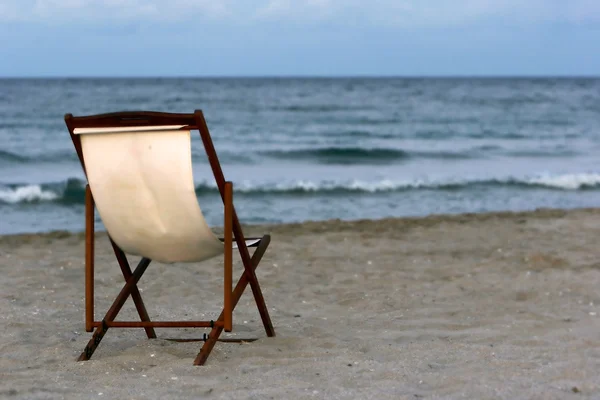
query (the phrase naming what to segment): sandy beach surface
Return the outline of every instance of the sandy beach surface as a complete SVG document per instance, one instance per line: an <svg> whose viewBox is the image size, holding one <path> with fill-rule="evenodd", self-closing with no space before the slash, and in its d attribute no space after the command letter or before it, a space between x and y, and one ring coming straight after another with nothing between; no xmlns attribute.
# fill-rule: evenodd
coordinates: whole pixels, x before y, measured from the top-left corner
<svg viewBox="0 0 600 400"><path fill-rule="evenodd" d="M272 243L257 271L278 337L266 338L249 288L235 311L233 337L260 338L249 344L218 343L205 367L193 367L192 362L202 343L174 343L163 338L201 336L205 329L157 329L159 339L147 340L142 329L110 329L90 362L75 362L91 335L84 330L83 269L84 242L82 234L57 233L0 237L0 398L16 399L105 398L115 399L227 399L414 399L425 398L522 399L561 399L600 398L600 210L545 210L523 213L500 213L352 222L332 221L274 226L250 226L246 234L272 233ZM199 264L152 264L139 284L151 319L216 319L222 303L222 258ZM102 317L124 282L104 233L97 236L96 291L96 318ZM134 305L129 299L118 319L136 319ZM237 261L235 275L242 273Z"/></svg>

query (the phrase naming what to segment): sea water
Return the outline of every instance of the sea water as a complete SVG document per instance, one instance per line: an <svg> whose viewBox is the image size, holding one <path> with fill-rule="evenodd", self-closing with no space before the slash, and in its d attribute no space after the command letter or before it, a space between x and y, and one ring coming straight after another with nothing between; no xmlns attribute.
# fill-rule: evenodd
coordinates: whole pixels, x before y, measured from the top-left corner
<svg viewBox="0 0 600 400"><path fill-rule="evenodd" d="M81 115L128 110L187 112L203 109L227 179L234 182L236 208L243 223L280 223L330 219L358 219L506 210L530 210L543 207L568 208L600 206L600 79L588 78L420 78L298 78L146 79L124 78L120 79L0 79L0 234L57 230L83 231L84 177L63 119L65 113ZM197 197L210 224L222 225L222 205L198 134L193 134L193 158Z"/></svg>

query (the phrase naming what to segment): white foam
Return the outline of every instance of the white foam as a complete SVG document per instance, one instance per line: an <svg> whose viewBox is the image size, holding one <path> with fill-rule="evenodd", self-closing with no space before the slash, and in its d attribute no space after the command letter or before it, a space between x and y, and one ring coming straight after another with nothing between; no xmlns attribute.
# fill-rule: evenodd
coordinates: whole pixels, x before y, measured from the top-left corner
<svg viewBox="0 0 600 400"><path fill-rule="evenodd" d="M338 181L330 180L313 181L309 180L299 180L275 183L269 182L260 182L244 181L234 186L236 191L249 193L257 191L280 192L298 191L311 192L342 190L373 193L412 189L437 189L450 186L465 186L481 184L502 185L519 184L527 186L541 186L553 189L572 190L577 190L587 187L600 187L600 173L576 173L574 174L542 174L519 177L510 176L498 178L478 178L474 177L433 179L421 178L423 179L403 180L382 179L376 181L354 180L342 180ZM205 187L217 187L208 182L202 182Z"/></svg>
<svg viewBox="0 0 600 400"><path fill-rule="evenodd" d="M301 180L287 181L275 183L271 182L255 182L247 180L234 184L234 191L238 192L249 193L258 191L277 192L288 192L293 191L316 192L323 191L344 190L360 192L371 192L371 193L397 190L404 189L427 187L434 188L448 183L446 182L428 182L423 180L409 181L395 181L388 179L383 179L378 181L348 180L339 181L329 180L316 181L306 180ZM203 187L212 189L217 187L214 183L209 181L203 181L199 185Z"/></svg>
<svg viewBox="0 0 600 400"><path fill-rule="evenodd" d="M37 201L49 201L57 199L59 195L51 191L43 190L40 185L28 185L24 186L20 186L15 188L0 188L0 201L10 203L28 202Z"/></svg>
<svg viewBox="0 0 600 400"><path fill-rule="evenodd" d="M524 183L538 185L567 190L575 190L588 187L600 186L600 174L594 173L578 173L576 174L548 175L544 175L527 179L524 180Z"/></svg>

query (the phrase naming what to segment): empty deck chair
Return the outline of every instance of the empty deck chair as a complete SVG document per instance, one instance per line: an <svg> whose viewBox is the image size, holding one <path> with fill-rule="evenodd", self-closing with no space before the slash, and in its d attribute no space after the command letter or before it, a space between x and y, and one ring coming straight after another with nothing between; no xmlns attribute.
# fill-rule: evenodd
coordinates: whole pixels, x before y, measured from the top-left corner
<svg viewBox="0 0 600 400"><path fill-rule="evenodd" d="M255 271L270 242L269 234L259 238L245 238L233 205L233 186L225 180L203 113L197 109L193 114L182 114L147 112L125 112L78 117L66 114L65 121L87 179L85 206L86 236L85 249L85 325L88 332L96 330L78 360L89 360L109 328L144 328L148 338L156 338L154 328L167 327L189 327L212 328L194 362L195 366L204 364L223 330L232 331L232 313L247 285L251 287L267 336L275 335ZM224 256L224 307L218 319L209 321L151 321L136 285L152 260L165 263L186 262L200 262L220 255ZM115 255L126 283L101 321L94 320L94 217L96 208L107 231ZM224 239L217 238L206 223L196 197L192 171L190 130L199 130L203 145L224 204ZM133 299L141 321L115 321L128 296ZM244 268L244 272L233 289L232 278L232 257L234 247L239 251ZM125 254L142 257L137 268L132 272ZM251 257L249 250L252 246L255 250Z"/></svg>

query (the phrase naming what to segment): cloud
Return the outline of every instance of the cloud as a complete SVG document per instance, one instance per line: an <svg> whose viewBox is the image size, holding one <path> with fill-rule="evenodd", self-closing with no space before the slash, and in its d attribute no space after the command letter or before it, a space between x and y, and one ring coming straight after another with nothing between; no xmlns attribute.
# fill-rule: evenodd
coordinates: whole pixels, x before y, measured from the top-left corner
<svg viewBox="0 0 600 400"><path fill-rule="evenodd" d="M359 21L403 27L423 26L427 27L460 25L484 20L499 19L517 23L536 22L567 22L571 23L600 22L600 1L596 0L441 0L318 0L303 2L293 2L289 0L271 0L262 8L269 16L281 18L297 16L308 19L312 15L349 20L353 22Z"/></svg>
<svg viewBox="0 0 600 400"><path fill-rule="evenodd" d="M151 21L175 21L196 18L234 24L286 21L302 22L330 22L352 24L381 24L399 27L430 26L452 26L471 23L490 18L501 18L519 23L526 22L560 22L575 23L600 22L600 1L595 0L384 0L187 0L0 0L0 21L20 21L62 23L77 20L116 23L145 19Z"/></svg>
<svg viewBox="0 0 600 400"><path fill-rule="evenodd" d="M229 5L227 1L195 0L0 0L4 2L0 6L0 21L27 22L48 22L62 23L79 21L118 22L145 19L152 21L181 19L191 15L218 18L227 17Z"/></svg>

